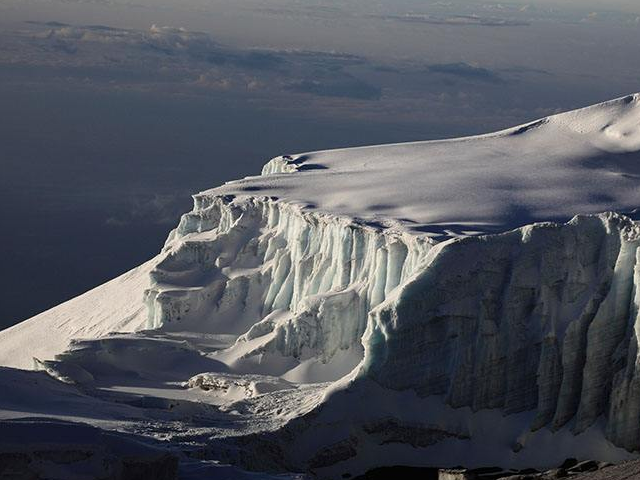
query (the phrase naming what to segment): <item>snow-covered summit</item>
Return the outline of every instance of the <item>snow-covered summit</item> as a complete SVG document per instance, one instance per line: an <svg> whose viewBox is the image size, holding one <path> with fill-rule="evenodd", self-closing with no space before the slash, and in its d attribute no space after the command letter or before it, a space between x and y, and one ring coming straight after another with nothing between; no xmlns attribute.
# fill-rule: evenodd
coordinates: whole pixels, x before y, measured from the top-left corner
<svg viewBox="0 0 640 480"><path fill-rule="evenodd" d="M635 95L492 134L461 139L348 149L278 157L265 164L262 174L195 195L193 211L184 214L160 253L145 264L79 297L0 333L0 365L38 369L65 383L64 396L75 396L114 425L147 437L168 438L174 451L199 450L189 457L238 463L248 468L281 471L313 471L323 478L346 478L372 467L395 464L453 466L553 467L569 456L617 461L640 449L640 221L640 96ZM43 414L40 405L18 412L14 400L0 396L0 419ZM29 376L0 368L0 387ZM65 402L54 414L78 420Z"/></svg>
<svg viewBox="0 0 640 480"><path fill-rule="evenodd" d="M358 219L366 223L425 233L438 237L502 231L538 221L567 220L574 215L608 211L629 212L640 207L640 155L640 95L636 94L582 109L549 117L497 133L457 139L363 147L315 152L274 158L263 169L264 176L250 177L204 192L200 196L222 195L275 197L284 202L297 204L311 210Z"/></svg>

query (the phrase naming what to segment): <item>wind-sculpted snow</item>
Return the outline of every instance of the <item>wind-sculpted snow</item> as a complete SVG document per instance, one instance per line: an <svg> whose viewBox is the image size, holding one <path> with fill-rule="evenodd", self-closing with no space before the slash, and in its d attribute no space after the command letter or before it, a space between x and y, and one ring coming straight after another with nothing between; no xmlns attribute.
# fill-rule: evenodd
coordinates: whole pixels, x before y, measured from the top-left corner
<svg viewBox="0 0 640 480"><path fill-rule="evenodd" d="M202 448L192 457L238 464L245 468L280 471L310 471L332 478L390 464L553 467L569 456L617 461L640 449L640 223L640 96L636 95L488 135L454 140L360 148L276 157L266 164L261 174L194 195L194 209L183 216L157 258L105 285L0 334L0 364L38 369L107 403L114 401L141 408L157 422L131 430L176 439L176 448Z"/></svg>

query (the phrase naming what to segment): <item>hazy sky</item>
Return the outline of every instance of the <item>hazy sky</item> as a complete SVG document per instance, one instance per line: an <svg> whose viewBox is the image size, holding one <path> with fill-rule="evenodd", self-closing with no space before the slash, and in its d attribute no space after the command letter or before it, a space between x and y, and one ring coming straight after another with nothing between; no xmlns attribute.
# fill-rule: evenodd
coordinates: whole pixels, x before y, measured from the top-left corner
<svg viewBox="0 0 640 480"><path fill-rule="evenodd" d="M621 0L613 2L578 1L446 2L407 0L304 1L288 0L0 0L0 197L0 221L4 227L0 248L9 254L0 271L4 317L0 317L0 326L11 324L100 283L152 256L190 203L189 194L239 176L256 173L267 159L278 154L343 146L456 136L500 129L559 111L603 101L640 90L640 2Z"/></svg>

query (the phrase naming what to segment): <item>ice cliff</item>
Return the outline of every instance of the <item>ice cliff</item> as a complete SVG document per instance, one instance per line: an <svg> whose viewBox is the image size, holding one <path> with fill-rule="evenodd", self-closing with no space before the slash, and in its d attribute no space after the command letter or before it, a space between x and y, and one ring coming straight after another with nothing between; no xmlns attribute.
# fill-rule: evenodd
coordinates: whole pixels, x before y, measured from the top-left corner
<svg viewBox="0 0 640 480"><path fill-rule="evenodd" d="M249 177L194 195L194 210L184 215L157 257L125 276L0 334L0 364L26 368L34 363L55 375L63 369L97 381L111 349L133 343L112 338L115 331L163 337L144 344L145 350L186 338L192 365L218 365L225 378L191 369L183 382L193 389L245 384L236 376L247 375L279 388L258 397L309 395L304 407L268 431L272 449L262 460L286 459L287 468L331 470L334 465L374 466L386 462L428 464L440 456L439 445L449 445L447 462L453 465L468 461L478 436L496 448L472 461L543 462L532 450L555 449L567 456L579 454L597 443L599 450L588 454L610 459L624 450L640 451L640 233L640 96L635 95L492 134L461 139L338 150L277 157L266 163L261 176ZM398 445L418 449L419 456L400 453ZM325 395L299 386L321 383ZM499 434L485 426L493 422L504 425ZM79 337L68 352L47 363ZM322 432L322 441L309 436L309 431ZM347 395L358 407L343 407ZM32 337L42 340L27 348Z"/></svg>
<svg viewBox="0 0 640 480"><path fill-rule="evenodd" d="M308 359L329 363L338 350L361 349L361 338L366 326L368 312L383 301L396 287L406 281L423 262L432 245L428 239L405 233L397 233L357 224L351 219L307 213L303 209L267 198L236 198L229 196L196 196L194 210L183 217L178 227L170 236L161 259L150 273L153 286L144 293L149 311L148 327L240 335L234 348L241 352L236 362L258 355L275 355L280 358L277 374L284 374L286 368Z"/></svg>
<svg viewBox="0 0 640 480"><path fill-rule="evenodd" d="M474 411L497 408L508 414L532 410L536 412L531 429L547 427L557 431L573 420L572 431L579 433L592 426L602 414L606 419L608 436L616 444L632 449L640 448L640 413L636 389L638 384L638 339L640 295L640 224L614 214L577 217L565 225L538 224L490 237L471 237L441 245L421 270L394 293L393 297L372 311L364 342L366 352L364 374L393 389L415 389L420 396L443 395L452 407L471 407Z"/></svg>

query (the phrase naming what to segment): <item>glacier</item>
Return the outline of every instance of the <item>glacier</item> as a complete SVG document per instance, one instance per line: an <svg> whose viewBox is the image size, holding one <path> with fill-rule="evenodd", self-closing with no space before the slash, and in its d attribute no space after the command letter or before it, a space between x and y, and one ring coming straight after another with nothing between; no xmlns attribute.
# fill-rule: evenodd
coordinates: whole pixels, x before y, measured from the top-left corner
<svg viewBox="0 0 640 480"><path fill-rule="evenodd" d="M211 197L196 197L194 211L184 216L176 230L170 235L162 258L150 273L153 286L144 293L148 308L148 328L173 329L239 335L232 349L237 355L225 351L227 362L239 365L248 364L253 357L275 356L277 375L285 375L306 360L315 359L327 365L339 350L360 349L369 311L383 301L389 293L408 278L422 262L433 245L425 239L408 234L380 231L355 224L348 219L306 213L285 203L251 198ZM282 357L296 360L282 363Z"/></svg>
<svg viewBox="0 0 640 480"><path fill-rule="evenodd" d="M198 458L227 462L244 469L277 472L310 472L324 479L387 465L554 467L570 456L618 462L636 456L640 441L640 95L633 95L490 134L459 139L345 149L280 156L267 162L260 175L237 180L195 195L193 211L184 214L157 257L111 282L0 333L0 366L38 370L103 405L119 402L132 407L126 415L106 413L101 426L173 441L180 452L198 447ZM0 418L19 418L15 409L0 401ZM77 421L72 412L54 414Z"/></svg>

